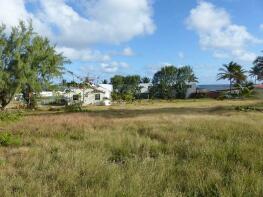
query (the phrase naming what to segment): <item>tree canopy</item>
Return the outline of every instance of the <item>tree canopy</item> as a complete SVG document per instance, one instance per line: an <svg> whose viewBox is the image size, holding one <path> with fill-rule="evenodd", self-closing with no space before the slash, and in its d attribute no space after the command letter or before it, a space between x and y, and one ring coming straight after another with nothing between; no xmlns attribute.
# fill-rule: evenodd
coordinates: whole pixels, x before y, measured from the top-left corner
<svg viewBox="0 0 263 197"><path fill-rule="evenodd" d="M145 77L141 78L141 83L150 83L151 81L149 77Z"/></svg>
<svg viewBox="0 0 263 197"><path fill-rule="evenodd" d="M219 72L217 76L218 76L218 80L225 80L225 79L229 80L230 85L229 83L230 93L232 90L233 83L234 84L239 84L245 81L247 77L246 77L245 73L247 72L242 68L242 66L237 63L233 62L228 63L230 64L224 64L222 68L219 69L220 72Z"/></svg>
<svg viewBox="0 0 263 197"><path fill-rule="evenodd" d="M141 79L139 75L133 75L127 76L115 75L115 76L111 78L111 83L113 86L113 96L115 100L133 100L139 92L140 88L139 86Z"/></svg>
<svg viewBox="0 0 263 197"><path fill-rule="evenodd" d="M151 89L152 96L155 97L164 99L179 98L185 98L187 89L188 88L188 84L192 82L197 82L197 79L191 67L189 66L185 66L178 68L172 65L171 66L167 66L163 67L160 71L156 72L152 80L153 86Z"/></svg>
<svg viewBox="0 0 263 197"><path fill-rule="evenodd" d="M21 21L18 27L13 27L11 33L7 34L5 26L0 26L0 99L0 105L3 110L10 102L18 91L21 90L28 105L33 97L33 95L43 88L47 88L51 83L53 78L62 75L63 69L63 65L69 61L61 54L57 53L54 45L51 45L49 40L40 36L33 32L32 24L26 25Z"/></svg>

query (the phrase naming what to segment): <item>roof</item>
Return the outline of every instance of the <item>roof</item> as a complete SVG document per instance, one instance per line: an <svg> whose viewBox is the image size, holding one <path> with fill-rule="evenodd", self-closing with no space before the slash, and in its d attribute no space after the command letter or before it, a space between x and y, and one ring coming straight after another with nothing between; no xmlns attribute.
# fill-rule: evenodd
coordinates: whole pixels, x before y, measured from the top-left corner
<svg viewBox="0 0 263 197"><path fill-rule="evenodd" d="M109 84L98 84L98 88L103 88L105 90L112 92L113 90L113 85Z"/></svg>
<svg viewBox="0 0 263 197"><path fill-rule="evenodd" d="M141 88L140 92L143 93L149 93L149 87L152 86L152 83L140 83L139 86Z"/></svg>
<svg viewBox="0 0 263 197"><path fill-rule="evenodd" d="M263 89L263 84L258 84L260 85L255 85L255 88L262 89Z"/></svg>

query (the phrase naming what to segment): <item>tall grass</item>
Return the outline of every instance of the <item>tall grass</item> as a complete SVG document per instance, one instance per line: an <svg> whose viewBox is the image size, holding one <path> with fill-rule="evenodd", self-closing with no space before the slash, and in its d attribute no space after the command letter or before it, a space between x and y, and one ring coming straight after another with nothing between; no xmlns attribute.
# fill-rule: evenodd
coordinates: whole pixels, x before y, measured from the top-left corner
<svg viewBox="0 0 263 197"><path fill-rule="evenodd" d="M263 133L263 114L257 111L245 112L239 112L229 106L240 105L240 103L225 104L214 101L200 101L193 104L172 103L154 106L141 104L131 105L122 109L117 106L107 110L103 108L94 109L86 113L51 114L26 117L19 121L4 126L6 130L12 131L12 135L22 137L22 143L18 146L0 147L0 190L2 196L263 196L263 145L262 141ZM249 106L252 101L242 103Z"/></svg>

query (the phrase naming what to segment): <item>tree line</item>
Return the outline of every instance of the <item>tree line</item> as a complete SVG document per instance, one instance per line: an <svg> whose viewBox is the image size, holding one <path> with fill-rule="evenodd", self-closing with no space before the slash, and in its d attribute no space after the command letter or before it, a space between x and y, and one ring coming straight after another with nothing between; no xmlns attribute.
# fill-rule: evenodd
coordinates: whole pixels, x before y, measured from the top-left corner
<svg viewBox="0 0 263 197"><path fill-rule="evenodd" d="M13 100L16 93L21 92L28 108L34 108L36 100L37 93L43 90L47 90L54 86L53 79L61 76L66 72L63 65L71 62L60 53L56 53L56 46L51 44L47 38L42 37L33 31L32 24L26 25L22 22L17 26L12 28L11 32L7 33L6 27L3 25L0 26L0 109L5 109L8 104ZM167 65L156 72L151 80L147 77L142 78L138 75L126 76L117 75L111 78L110 82L113 86L113 92L112 96L114 100L133 100L140 97L140 83L151 83L148 97L162 99L185 98L186 92L191 82L197 82L197 78L190 66L177 67L172 65ZM247 73L239 63L231 62L219 69L218 80L225 79L229 80L231 94L233 88L238 88L244 92L249 92L253 84L247 80L248 75L254 77L256 82L258 80L263 80L263 56L259 56L253 63L252 69ZM66 85L78 85L73 82ZM105 79L103 83L109 83ZM82 84L86 84L84 81Z"/></svg>
<svg viewBox="0 0 263 197"><path fill-rule="evenodd" d="M197 78L194 73L190 66L177 67L173 65L163 67L158 71L154 75L152 81L149 78L145 77L141 79L139 75L135 75L127 76L116 75L111 78L110 82L113 86L113 93L112 95L114 100L123 100L130 101L141 97L141 90L140 83L153 83L149 87L149 98L167 99L180 98L185 98L188 87L191 82L197 82Z"/></svg>
<svg viewBox="0 0 263 197"><path fill-rule="evenodd" d="M177 99L175 98L183 99L186 97L186 93L188 88L191 83L198 82L198 80L194 73L193 69L189 66L177 67L173 65L168 65L170 66L165 66L155 73L151 81L147 78L146 83L152 83L149 89L149 98L166 99ZM225 64L220 68L217 76L217 80L229 80L229 92L226 94L237 94L232 92L234 90L238 90L238 96L250 96L252 93L255 85L257 81L263 81L263 56L259 56L253 63L253 67L249 71L245 71L242 65L235 62L230 62L229 64ZM139 75L126 76L116 75L111 78L110 82L113 86L113 100L123 100L130 101L141 97L140 87L140 83L144 83L141 79ZM249 76L255 78L255 83L248 80Z"/></svg>

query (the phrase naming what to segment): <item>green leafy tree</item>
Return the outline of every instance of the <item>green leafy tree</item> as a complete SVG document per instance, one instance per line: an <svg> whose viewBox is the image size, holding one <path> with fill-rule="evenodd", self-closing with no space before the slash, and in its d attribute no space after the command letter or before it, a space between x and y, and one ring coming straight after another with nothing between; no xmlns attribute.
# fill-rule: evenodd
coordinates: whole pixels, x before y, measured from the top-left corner
<svg viewBox="0 0 263 197"><path fill-rule="evenodd" d="M139 84L140 82L140 77L139 75L123 76L119 75L115 75L115 76L111 78L111 83L113 86L113 99L118 100L125 100L129 101L134 100L134 99L139 92L140 90Z"/></svg>
<svg viewBox="0 0 263 197"><path fill-rule="evenodd" d="M146 77L143 77L141 80L141 83L150 83L151 79L150 81L150 78Z"/></svg>
<svg viewBox="0 0 263 197"><path fill-rule="evenodd" d="M53 78L61 76L63 70L63 66L67 61L62 55L57 53L55 49L55 46L51 45L47 38L43 38L39 36L37 36L32 39L32 42L30 46L28 46L27 53L28 59L26 60L29 68L28 72L24 73L27 79L22 85L22 91L25 99L29 108L34 108L36 103L35 99L35 95L43 89L49 89L51 86L51 81Z"/></svg>
<svg viewBox="0 0 263 197"><path fill-rule="evenodd" d="M253 92L255 87L254 86L253 82L249 81L245 81L239 84L234 85L239 89L239 93L241 97L249 97L251 96Z"/></svg>
<svg viewBox="0 0 263 197"><path fill-rule="evenodd" d="M229 86L230 92L231 94L232 90L234 84L239 84L246 80L246 78L247 78L245 74L246 72L242 67L242 66L234 62L230 62L229 64L224 64L222 68L219 69L220 73L218 73L218 80L225 80L225 79L229 80Z"/></svg>
<svg viewBox="0 0 263 197"><path fill-rule="evenodd" d="M176 84L177 80L177 68L174 66L166 66L162 68L161 69L161 70L155 73L152 81L153 85L150 92L151 92L152 96L156 98L167 99L171 99L173 96L173 90Z"/></svg>
<svg viewBox="0 0 263 197"><path fill-rule="evenodd" d="M115 75L115 76L111 78L111 83L113 86L113 90L115 93L122 94L124 91L124 81L125 77L120 75Z"/></svg>
<svg viewBox="0 0 263 197"><path fill-rule="evenodd" d="M63 64L68 62L63 55L56 52L55 47L50 44L49 40L40 36L33 32L32 25L27 26L21 21L18 27L13 27L11 33L7 35L5 32L5 27L1 25L0 32L0 77L1 75L0 84L0 103L2 110L10 103L14 96L18 91L22 91L28 107L34 107L34 99L36 94L42 89L48 88L53 78L61 75L63 71Z"/></svg>
<svg viewBox="0 0 263 197"><path fill-rule="evenodd" d="M106 79L105 78L102 82L102 84L108 84L108 80Z"/></svg>
<svg viewBox="0 0 263 197"><path fill-rule="evenodd" d="M174 67L176 66L170 65L172 66L167 66L163 67L160 71L156 72L154 76L152 81L153 85L150 91L152 96L156 98L166 99L179 98L185 98L186 93L188 86L189 83L198 81L191 67L189 66L185 66L178 68Z"/></svg>
<svg viewBox="0 0 263 197"><path fill-rule="evenodd" d="M189 85L188 84L192 82L197 82L197 78L194 73L191 67L189 66L184 66L182 67L177 69L177 78L176 89L176 93L178 98L185 98L187 90Z"/></svg>

